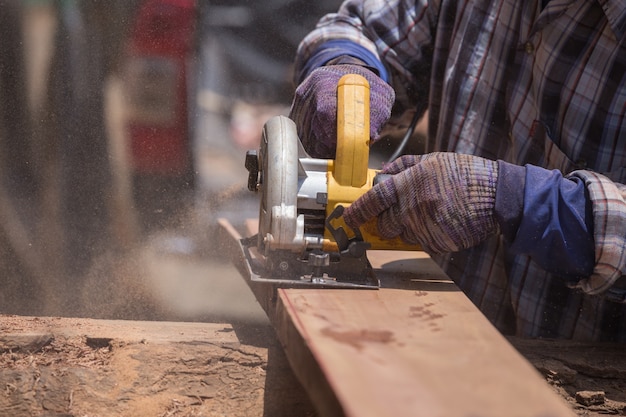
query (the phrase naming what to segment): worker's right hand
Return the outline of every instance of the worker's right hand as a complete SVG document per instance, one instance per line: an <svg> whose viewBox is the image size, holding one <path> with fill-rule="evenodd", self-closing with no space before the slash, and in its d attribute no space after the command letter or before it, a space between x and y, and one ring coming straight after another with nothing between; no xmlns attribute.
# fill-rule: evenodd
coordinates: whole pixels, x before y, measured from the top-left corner
<svg viewBox="0 0 626 417"><path fill-rule="evenodd" d="M373 72L362 66L350 64L340 64L320 67L312 71L306 79L297 87L291 109L290 118L296 123L301 141L304 147L311 156L319 158L334 158L337 138L337 86L340 78L347 74L358 74L364 76L370 84L370 137L372 143L376 141L383 126L389 120L395 97L392 87Z"/></svg>
<svg viewBox="0 0 626 417"><path fill-rule="evenodd" d="M376 216L378 220L378 232L381 237L391 239L398 236L408 244L418 244L431 253L455 252L475 246L500 230L495 215L495 202L498 167L498 162L474 156L451 153L433 153L419 156L407 155L400 157L381 171L390 177L376 185L345 209L343 216L348 226L355 229Z"/></svg>

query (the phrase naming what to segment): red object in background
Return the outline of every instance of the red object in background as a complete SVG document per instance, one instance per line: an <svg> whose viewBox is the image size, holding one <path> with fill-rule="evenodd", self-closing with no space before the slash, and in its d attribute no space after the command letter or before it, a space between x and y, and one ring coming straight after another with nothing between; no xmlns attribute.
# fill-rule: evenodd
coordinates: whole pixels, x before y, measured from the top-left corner
<svg viewBox="0 0 626 417"><path fill-rule="evenodd" d="M135 17L127 46L126 86L129 106L127 125L130 140L131 162L134 172L140 174L154 174L174 177L188 174L192 168L188 106L188 82L191 58L194 52L194 36L196 21L196 7L195 0L147 0L142 2Z"/></svg>

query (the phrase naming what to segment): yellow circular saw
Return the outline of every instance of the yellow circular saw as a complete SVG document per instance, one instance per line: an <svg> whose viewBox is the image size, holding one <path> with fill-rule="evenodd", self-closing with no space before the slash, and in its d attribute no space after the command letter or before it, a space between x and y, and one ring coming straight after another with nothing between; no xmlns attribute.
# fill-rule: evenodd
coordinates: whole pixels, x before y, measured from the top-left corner
<svg viewBox="0 0 626 417"><path fill-rule="evenodd" d="M340 78L337 89L338 110L337 117L337 144L335 160L311 158L301 145L295 123L285 116L276 116L265 124L259 151L249 151L246 156L246 167L249 172L248 188L260 194L259 228L256 236L241 241L253 280L274 282L278 284L378 288L379 284L366 257L367 249L415 250L420 248L408 245L397 239L389 240L378 237L375 220L366 224L359 230L352 230L342 221L343 208L349 205L372 187L377 179L377 171L369 168L370 94L368 81L360 75L350 74ZM250 249L255 248L254 256Z"/></svg>

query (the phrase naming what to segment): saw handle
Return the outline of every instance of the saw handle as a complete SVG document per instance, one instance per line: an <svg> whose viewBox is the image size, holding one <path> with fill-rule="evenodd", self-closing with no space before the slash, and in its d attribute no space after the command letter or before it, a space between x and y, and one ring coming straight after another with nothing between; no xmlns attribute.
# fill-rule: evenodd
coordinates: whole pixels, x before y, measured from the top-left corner
<svg viewBox="0 0 626 417"><path fill-rule="evenodd" d="M326 227L325 238L331 241L336 241L330 230L352 230L343 222L343 218L338 218L332 214L340 206L347 207L377 183L389 177L385 174L381 174L376 170L369 168L370 122L370 89L368 81L360 75L354 74L349 74L344 76L339 80L337 90L337 141L336 156L334 161L329 161L328 185L326 216L332 224ZM399 238L391 239L383 239L379 235L375 218L361 226L360 231L352 231L356 234L362 235L362 239L370 245L372 249L395 250L420 250L418 245L408 245ZM361 236L356 236L356 240L361 240Z"/></svg>
<svg viewBox="0 0 626 417"><path fill-rule="evenodd" d="M362 76L355 74L346 74L339 80L337 90L337 142L336 155L333 168L333 175L336 182L340 185L360 188L366 184L368 175L370 132L370 89L368 81Z"/></svg>

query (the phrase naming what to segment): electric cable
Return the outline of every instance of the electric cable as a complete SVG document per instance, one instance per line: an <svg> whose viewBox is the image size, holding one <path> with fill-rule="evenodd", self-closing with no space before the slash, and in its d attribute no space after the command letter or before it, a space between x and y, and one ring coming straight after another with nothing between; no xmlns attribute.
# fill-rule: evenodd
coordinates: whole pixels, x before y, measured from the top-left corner
<svg viewBox="0 0 626 417"><path fill-rule="evenodd" d="M413 134L417 124L421 116L421 114L417 110L414 114L410 124L402 140L398 146L395 151L389 158L387 162L391 163L401 155Z"/></svg>

